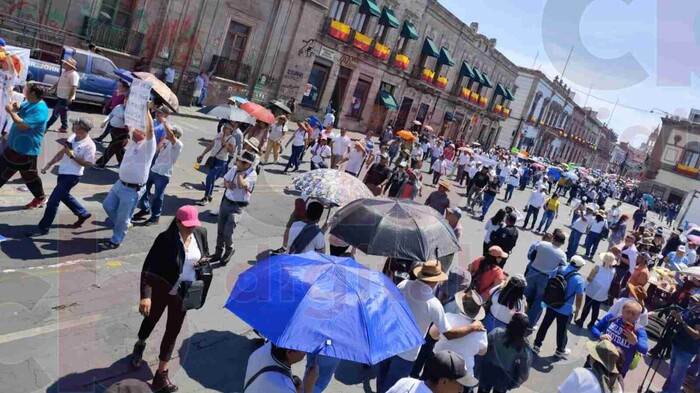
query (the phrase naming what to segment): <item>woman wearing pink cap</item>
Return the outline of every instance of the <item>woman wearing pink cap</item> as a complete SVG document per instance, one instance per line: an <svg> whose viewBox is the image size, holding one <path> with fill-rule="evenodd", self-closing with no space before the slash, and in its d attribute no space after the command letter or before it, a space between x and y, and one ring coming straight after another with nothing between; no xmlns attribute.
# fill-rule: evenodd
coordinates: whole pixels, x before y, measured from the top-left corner
<svg viewBox="0 0 700 393"><path fill-rule="evenodd" d="M177 338L185 318L186 312L183 302L183 295L197 278L195 268L200 264L207 262L209 253L206 229L200 225L197 208L193 206L183 206L177 211L175 219L165 231L158 235L145 260L142 270L140 286L140 298L139 311L144 317L132 355L131 365L137 369L141 364L147 340L167 307L168 314L165 332L161 342L158 369L153 380L153 390L163 392L177 392L177 387L168 380L168 364ZM202 298L206 297L207 288L205 287Z"/></svg>

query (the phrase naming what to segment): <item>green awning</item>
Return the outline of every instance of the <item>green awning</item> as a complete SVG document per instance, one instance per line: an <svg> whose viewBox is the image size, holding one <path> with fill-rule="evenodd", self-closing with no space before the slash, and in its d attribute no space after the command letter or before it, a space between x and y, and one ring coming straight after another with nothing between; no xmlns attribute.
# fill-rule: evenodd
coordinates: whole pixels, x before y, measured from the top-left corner
<svg viewBox="0 0 700 393"><path fill-rule="evenodd" d="M507 100L514 101L514 97L511 91L506 87L504 89L506 93L507 96L506 97Z"/></svg>
<svg viewBox="0 0 700 393"><path fill-rule="evenodd" d="M483 82L481 78L481 73L477 67L473 68L473 74L470 78L470 79L479 84L483 84Z"/></svg>
<svg viewBox="0 0 700 393"><path fill-rule="evenodd" d="M374 0L362 0L362 4L360 6L359 12L362 14L368 15L376 17L380 17L381 15L381 11L377 5Z"/></svg>
<svg viewBox="0 0 700 393"><path fill-rule="evenodd" d="M440 54L438 59L438 63L450 66L454 66L455 62L451 55L449 51L446 47L442 47L440 51Z"/></svg>
<svg viewBox="0 0 700 393"><path fill-rule="evenodd" d="M488 76L489 75L484 72L481 72L481 75L482 85L488 88L492 88L493 87L490 80Z"/></svg>
<svg viewBox="0 0 700 393"><path fill-rule="evenodd" d="M385 107L389 109L398 109L398 105L393 95L388 92L382 90L379 92L380 98L379 96L380 100Z"/></svg>
<svg viewBox="0 0 700 393"><path fill-rule="evenodd" d="M360 6L362 2L362 0L340 0L341 2L345 2L350 4L354 4Z"/></svg>
<svg viewBox="0 0 700 393"><path fill-rule="evenodd" d="M399 23L392 10L386 7L383 8L378 24L382 25L387 26L394 28L398 28L399 27Z"/></svg>
<svg viewBox="0 0 700 393"><path fill-rule="evenodd" d="M400 36L406 38L413 40L417 40L419 36L414 26L411 22L407 21L404 21L401 31Z"/></svg>
<svg viewBox="0 0 700 393"><path fill-rule="evenodd" d="M496 87L496 95L500 95L507 99L508 97L507 93L506 93L504 88L499 82Z"/></svg>
<svg viewBox="0 0 700 393"><path fill-rule="evenodd" d="M473 73L472 67L470 65L467 61L463 61L460 71L460 75L464 76L468 78L472 79L474 78Z"/></svg>
<svg viewBox="0 0 700 393"><path fill-rule="evenodd" d="M422 53L428 56L437 58L441 55L440 54L438 50L437 47L430 37L426 37L424 41L424 44L422 49Z"/></svg>

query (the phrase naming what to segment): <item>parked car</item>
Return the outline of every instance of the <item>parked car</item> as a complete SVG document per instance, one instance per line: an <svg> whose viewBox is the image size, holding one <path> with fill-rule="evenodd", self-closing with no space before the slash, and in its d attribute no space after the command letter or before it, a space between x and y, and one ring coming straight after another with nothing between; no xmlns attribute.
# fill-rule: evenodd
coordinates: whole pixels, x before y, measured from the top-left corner
<svg viewBox="0 0 700 393"><path fill-rule="evenodd" d="M107 57L84 50L71 47L63 47L61 59L75 58L77 65L77 70L80 76L80 82L75 101L101 105L110 98L119 79L115 72L119 70L111 60ZM61 64L52 63L34 59L30 59L29 68L27 79L41 84L47 87L53 86L57 81L62 70Z"/></svg>

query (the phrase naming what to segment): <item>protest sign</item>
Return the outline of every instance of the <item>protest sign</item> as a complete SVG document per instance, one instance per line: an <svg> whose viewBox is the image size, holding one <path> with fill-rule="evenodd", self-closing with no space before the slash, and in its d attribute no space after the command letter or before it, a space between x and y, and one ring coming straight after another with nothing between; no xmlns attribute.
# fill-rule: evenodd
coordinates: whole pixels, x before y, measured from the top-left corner
<svg viewBox="0 0 700 393"><path fill-rule="evenodd" d="M145 114L148 109L148 101L150 100L150 96L152 85L151 81L145 81L135 78L134 78L129 91L129 97L124 115L126 125L135 129L141 130L145 130Z"/></svg>

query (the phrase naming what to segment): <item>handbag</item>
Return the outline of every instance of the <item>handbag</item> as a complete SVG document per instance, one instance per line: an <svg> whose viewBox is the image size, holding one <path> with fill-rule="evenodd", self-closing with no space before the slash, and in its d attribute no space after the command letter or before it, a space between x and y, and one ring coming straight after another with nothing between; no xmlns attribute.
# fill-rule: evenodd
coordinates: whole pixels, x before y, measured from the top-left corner
<svg viewBox="0 0 700 393"><path fill-rule="evenodd" d="M182 306L184 311L195 309L200 309L205 303L206 298L213 276L213 271L208 258L204 258L195 266L196 280L192 282L181 282L178 292L182 299Z"/></svg>
<svg viewBox="0 0 700 393"><path fill-rule="evenodd" d="M222 146L216 154L212 155L209 156L205 162L205 166L210 169L213 169L215 165L216 161L215 160L219 153L224 149L226 144L228 144L228 143L232 137L232 136L227 139L225 143L222 144Z"/></svg>

